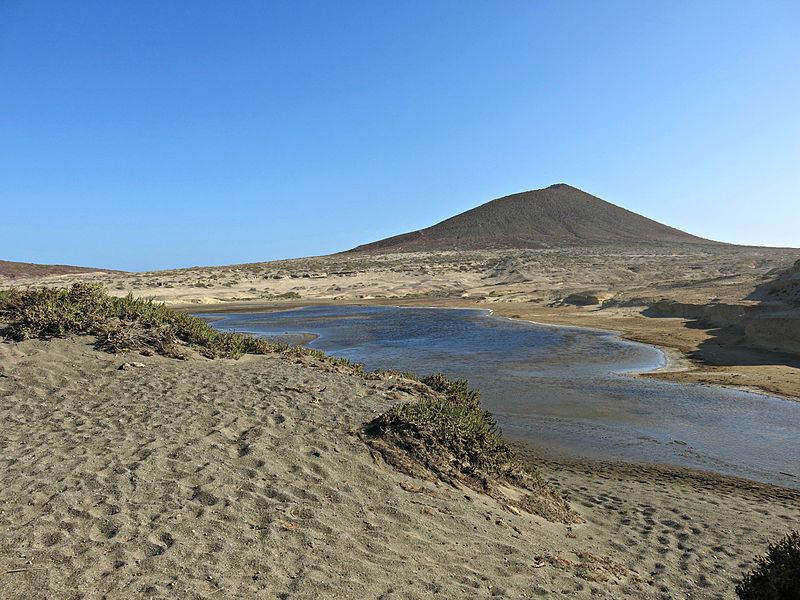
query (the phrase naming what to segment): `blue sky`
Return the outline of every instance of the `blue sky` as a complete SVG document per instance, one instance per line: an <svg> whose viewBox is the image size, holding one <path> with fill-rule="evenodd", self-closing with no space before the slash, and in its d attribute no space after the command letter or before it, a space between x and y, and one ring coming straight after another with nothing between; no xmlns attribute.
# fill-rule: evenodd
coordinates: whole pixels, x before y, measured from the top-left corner
<svg viewBox="0 0 800 600"><path fill-rule="evenodd" d="M328 253L431 224L499 196L564 181L646 216L706 237L740 243L800 247L800 9L796 0L767 2L595 1L245 2L51 2L0 0L0 259L104 266L135 270L245 262Z"/></svg>

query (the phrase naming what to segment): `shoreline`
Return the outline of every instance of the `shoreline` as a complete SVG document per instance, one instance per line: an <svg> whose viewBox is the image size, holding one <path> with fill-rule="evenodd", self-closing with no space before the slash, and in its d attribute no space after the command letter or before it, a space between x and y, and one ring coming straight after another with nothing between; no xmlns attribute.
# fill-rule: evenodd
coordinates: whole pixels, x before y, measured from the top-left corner
<svg viewBox="0 0 800 600"><path fill-rule="evenodd" d="M666 381L717 386L794 401L800 401L800 369L782 364L767 352L714 342L712 333L714 326L700 326L688 319L673 317L650 317L642 315L638 309L555 307L526 307L516 303L499 303L498 313L525 318L516 313L528 311L536 316L536 323L595 328L613 332L623 339L656 347L666 356L667 363L663 368L633 375Z"/></svg>
<svg viewBox="0 0 800 600"><path fill-rule="evenodd" d="M236 302L198 305L190 303L176 304L171 307L186 312L220 313L269 312L292 310L306 306L339 306L343 305L488 310L491 314L511 319L528 321L538 325L575 327L612 333L625 340L645 344L658 349L665 356L665 365L655 370L628 374L634 377L644 377L679 383L691 383L718 386L800 402L800 368L770 362L771 354L747 348L728 347L718 344L721 349L739 359L736 364L727 364L715 354L716 348L705 350L701 348L711 336L712 327L690 326L689 320L675 317L663 318L643 316L638 309L629 309L532 306L523 302L471 302L463 298L421 298L417 299L381 298L341 300L310 298L280 302Z"/></svg>
<svg viewBox="0 0 800 600"><path fill-rule="evenodd" d="M261 306L252 308L252 312L286 312L306 307L321 306L344 306L348 305L359 306L391 306L397 308L412 308L446 310L458 310L485 311L488 316L493 316L511 321L520 321L543 327L584 330L613 335L621 340L649 346L659 351L662 355L664 364L649 370L617 372L624 375L633 377L646 376L651 373L667 372L672 373L680 372L690 368L687 358L675 349L659 345L642 342L625 336L623 331L607 329L582 325L574 325L542 322L528 319L497 314L494 309L486 307L450 306L438 306L434 305L426 306L410 306L406 304L367 303L363 302L329 303L309 302L286 308L276 308ZM228 310L220 309L212 312L232 314L250 312L245 304ZM210 323L224 319L224 317L210 317L205 313L193 313L189 313L199 317ZM320 336L316 334L305 333L312 338L300 345L304 345ZM186 310L185 306L179 306L177 310Z"/></svg>
<svg viewBox="0 0 800 600"><path fill-rule="evenodd" d="M623 331L584 326L582 325L566 325L536 321L529 319L497 315L512 321L521 321L544 327L572 328L612 334L621 340L644 345L649 346L660 352L663 358L663 364L655 368L639 371L614 371L616 373L632 377L639 377L654 373L665 372L674 373L681 372L689 368L686 357L676 350L668 347L638 341L625 336ZM494 311L490 309L490 314L495 315Z"/></svg>
<svg viewBox="0 0 800 600"><path fill-rule="evenodd" d="M661 480L681 480L706 489L717 491L736 492L767 500L782 499L800 504L800 483L795 487L753 480L748 478L696 468L660 463L650 463L607 460L587 458L573 459L566 457L547 456L536 445L524 440L514 439L508 442L517 452L522 461L544 471L555 473L569 472L591 476L605 475L634 480L638 478Z"/></svg>
<svg viewBox="0 0 800 600"><path fill-rule="evenodd" d="M720 490L747 493L755 497L766 499L784 498L800 504L800 475L783 471L778 473L796 484L756 480L745 476L711 470L698 467L660 462L652 462L585 456L573 456L561 453L529 439L517 437L505 437L509 444L515 451L522 462L541 470L554 473L571 472L596 477L602 474L612 474L616 477L634 480L643 478L657 480L678 480L692 482L693 485L716 491Z"/></svg>
<svg viewBox="0 0 800 600"><path fill-rule="evenodd" d="M734 481L738 484L728 484L728 487L760 487L779 490L792 490L800 501L800 481L795 473L780 472L785 477L777 482L768 483L764 480L752 479L745 476L707 470L697 467L666 463L655 463L617 458L592 457L591 455L563 456L528 439L508 438L515 447L526 448L524 454L536 455L538 459L555 464L572 465L583 465L587 472L592 472L596 468L614 468L622 472L643 470L668 471L671 477L680 472L684 478L691 474L704 479ZM692 366L690 359L676 349L638 341L625 336L623 331L591 327L585 324L545 323L515 316L500 315L490 306L433 306L416 302L411 306L407 303L399 304L395 302L298 302L291 306L266 306L240 305L233 307L219 306L215 313L265 312L281 312L309 306L340 306L345 305L368 306L391 306L401 308L421 308L480 311L487 315L515 321L524 321L540 326L600 332L631 343L642 344L657 349L663 358L663 364L650 370L642 371L618 372L622 376L634 378L648 377L662 373L683 373ZM721 386L770 398L792 401L797 399L780 397L760 389L747 389L739 386L728 385ZM693 381L686 381L691 384L703 385Z"/></svg>

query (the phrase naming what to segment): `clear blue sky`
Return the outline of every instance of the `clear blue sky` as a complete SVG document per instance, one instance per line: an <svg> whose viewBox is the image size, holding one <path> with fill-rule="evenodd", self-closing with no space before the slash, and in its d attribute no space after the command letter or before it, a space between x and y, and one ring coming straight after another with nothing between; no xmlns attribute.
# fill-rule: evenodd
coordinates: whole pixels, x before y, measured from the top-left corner
<svg viewBox="0 0 800 600"><path fill-rule="evenodd" d="M521 1L205 2L0 0L0 259L104 266L135 270L254 261L328 253L428 225L499 196L563 181L647 216L706 237L739 243L800 246L800 2L789 1Z"/></svg>

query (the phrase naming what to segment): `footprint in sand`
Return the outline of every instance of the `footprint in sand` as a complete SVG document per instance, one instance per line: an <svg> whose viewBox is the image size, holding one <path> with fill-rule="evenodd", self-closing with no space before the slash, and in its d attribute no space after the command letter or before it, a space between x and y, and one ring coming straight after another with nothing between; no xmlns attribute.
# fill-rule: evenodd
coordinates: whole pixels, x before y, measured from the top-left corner
<svg viewBox="0 0 800 600"><path fill-rule="evenodd" d="M218 503L219 499L211 493L201 489L200 487L194 488L192 497L190 499L201 503L206 506L212 506Z"/></svg>
<svg viewBox="0 0 800 600"><path fill-rule="evenodd" d="M155 557L163 555L166 552L175 544L174 539L169 532L164 532L157 536L153 535L148 536L147 541L144 547L144 553L138 552L133 554L138 561L147 557Z"/></svg>

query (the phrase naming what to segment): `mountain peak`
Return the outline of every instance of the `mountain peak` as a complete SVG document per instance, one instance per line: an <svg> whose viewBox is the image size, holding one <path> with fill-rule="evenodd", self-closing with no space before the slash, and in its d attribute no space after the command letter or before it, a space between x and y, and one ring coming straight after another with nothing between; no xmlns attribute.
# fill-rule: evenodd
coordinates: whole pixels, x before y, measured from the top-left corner
<svg viewBox="0 0 800 600"><path fill-rule="evenodd" d="M496 199L427 228L359 246L349 252L379 253L451 250L508 249L637 244L712 244L716 243L667 226L622 208L565 183L556 183L546 188L522 192Z"/></svg>

